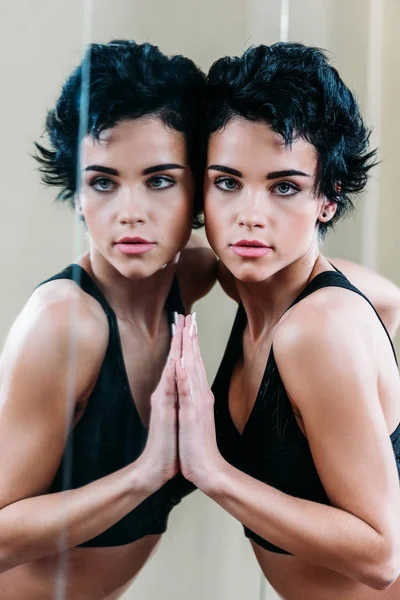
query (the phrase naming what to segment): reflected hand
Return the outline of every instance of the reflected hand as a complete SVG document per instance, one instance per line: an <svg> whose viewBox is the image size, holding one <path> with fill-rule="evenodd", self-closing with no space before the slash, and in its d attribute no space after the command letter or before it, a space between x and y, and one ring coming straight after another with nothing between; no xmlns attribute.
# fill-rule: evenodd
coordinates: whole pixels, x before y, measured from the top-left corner
<svg viewBox="0 0 400 600"><path fill-rule="evenodd" d="M152 486L157 490L165 483L179 472L178 447L177 391L176 384L176 362L180 361L182 340L182 334L172 336L170 351L158 385L151 397L151 412L148 437L145 449L139 459L140 463L144 465Z"/></svg>
<svg viewBox="0 0 400 600"><path fill-rule="evenodd" d="M206 491L211 479L212 474L216 473L223 465L224 461L217 447L214 417L214 397L208 383L205 369L201 356L195 320L191 315L184 318L180 316L176 335L182 335L182 361L176 361L179 415L179 456L180 468L185 478L192 482L200 489Z"/></svg>

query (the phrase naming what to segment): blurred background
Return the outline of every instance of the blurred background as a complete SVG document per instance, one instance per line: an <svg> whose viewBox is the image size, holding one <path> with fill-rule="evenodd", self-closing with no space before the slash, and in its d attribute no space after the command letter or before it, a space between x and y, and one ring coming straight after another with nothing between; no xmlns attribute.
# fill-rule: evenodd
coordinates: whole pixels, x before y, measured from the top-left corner
<svg viewBox="0 0 400 600"><path fill-rule="evenodd" d="M63 82L74 66L80 62L84 45L89 41L106 42L114 38L127 38L158 44L164 53L188 55L205 70L220 56L240 53L251 44L270 44L282 38L328 49L332 61L358 98L367 121L373 128L372 144L379 146L381 163L374 171L368 190L359 200L359 210L324 241L326 255L347 258L374 268L400 285L400 237L397 232L400 215L400 204L397 200L398 141L400 130L397 108L400 104L399 38L400 4L397 0L205 0L37 0L0 0L0 13L2 139L1 149L2 181L0 235L0 266L2 274L2 308L0 316L0 342L4 340L11 323L36 285L74 260L84 248L84 235L70 210L53 202L55 192L42 187L33 158L33 141L41 138L46 111L53 106ZM156 600L160 597L177 600L271 600L277 597L262 578L240 525L200 493L196 491L172 513L169 528L158 551L125 594L124 599ZM215 374L232 323L235 307L217 286L197 307L202 347L210 382Z"/></svg>

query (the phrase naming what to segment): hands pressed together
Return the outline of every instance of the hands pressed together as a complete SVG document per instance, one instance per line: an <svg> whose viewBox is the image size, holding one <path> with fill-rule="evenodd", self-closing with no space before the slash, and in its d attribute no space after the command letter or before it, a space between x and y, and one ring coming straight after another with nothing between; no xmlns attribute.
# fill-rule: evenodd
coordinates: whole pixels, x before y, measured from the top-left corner
<svg viewBox="0 0 400 600"><path fill-rule="evenodd" d="M163 483L172 477L180 470L185 478L205 492L210 484L213 475L217 474L224 461L217 447L214 420L214 398L208 382L200 351L195 314L186 316L176 315L173 335L168 359L159 383L151 398L151 416L148 440L143 454L147 455L153 465L158 464L153 470L157 472Z"/></svg>

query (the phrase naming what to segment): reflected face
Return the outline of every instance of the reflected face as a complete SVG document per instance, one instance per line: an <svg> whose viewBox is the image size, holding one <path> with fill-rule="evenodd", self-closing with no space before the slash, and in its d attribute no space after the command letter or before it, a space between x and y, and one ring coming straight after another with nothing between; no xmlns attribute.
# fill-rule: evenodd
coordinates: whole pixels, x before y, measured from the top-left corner
<svg viewBox="0 0 400 600"><path fill-rule="evenodd" d="M128 278L142 278L151 276L166 264L174 260L185 245L191 233L193 205L193 184L191 171L188 164L185 139L183 134L167 127L157 117L122 121L102 135L99 141L87 135L82 144L81 184L77 205L86 222L91 242L91 251L112 265L115 269Z"/></svg>
<svg viewBox="0 0 400 600"><path fill-rule="evenodd" d="M207 237L213 249L227 267L239 280L253 282L264 280L317 249L318 231L316 224L319 218L326 221L334 215L335 204L315 195L314 189L317 166L317 156L315 148L303 139L296 140L291 147L285 147L280 136L272 131L267 124L239 119L234 119L222 130L213 134L210 139L205 180L205 216Z"/></svg>

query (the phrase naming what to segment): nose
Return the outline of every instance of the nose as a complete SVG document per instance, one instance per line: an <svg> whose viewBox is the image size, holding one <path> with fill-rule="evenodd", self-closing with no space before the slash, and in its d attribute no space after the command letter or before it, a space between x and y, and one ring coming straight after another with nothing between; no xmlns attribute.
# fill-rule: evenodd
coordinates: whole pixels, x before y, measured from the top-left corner
<svg viewBox="0 0 400 600"><path fill-rule="evenodd" d="M249 191L244 199L238 218L238 224L240 227L252 229L253 228L264 228L267 220L267 203L262 190L258 191Z"/></svg>
<svg viewBox="0 0 400 600"><path fill-rule="evenodd" d="M121 201L119 213L119 220L121 224L135 225L136 224L143 224L147 221L146 204L139 191L137 190L130 190L126 189L121 195Z"/></svg>

